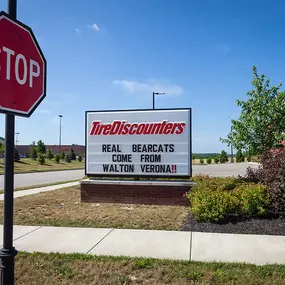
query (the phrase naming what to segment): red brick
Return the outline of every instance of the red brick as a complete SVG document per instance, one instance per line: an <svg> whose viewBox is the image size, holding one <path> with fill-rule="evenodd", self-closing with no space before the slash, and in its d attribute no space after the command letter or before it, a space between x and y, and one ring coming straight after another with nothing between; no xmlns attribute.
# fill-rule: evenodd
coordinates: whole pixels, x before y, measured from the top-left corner
<svg viewBox="0 0 285 285"><path fill-rule="evenodd" d="M140 204L163 205L181 205L185 206L190 204L184 194L189 191L189 187L185 186L149 185L122 185L113 183L115 184L81 184L81 202L100 203L115 203Z"/></svg>

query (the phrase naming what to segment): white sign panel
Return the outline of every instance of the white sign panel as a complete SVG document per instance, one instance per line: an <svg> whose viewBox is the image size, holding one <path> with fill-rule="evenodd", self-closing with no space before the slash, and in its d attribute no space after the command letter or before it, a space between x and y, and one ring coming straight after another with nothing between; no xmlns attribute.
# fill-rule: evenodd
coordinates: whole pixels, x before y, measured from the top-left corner
<svg viewBox="0 0 285 285"><path fill-rule="evenodd" d="M119 111L90 111L86 112L86 174L96 176L128 176L161 177L187 177L191 176L191 109L169 109L165 110L141 110Z"/></svg>

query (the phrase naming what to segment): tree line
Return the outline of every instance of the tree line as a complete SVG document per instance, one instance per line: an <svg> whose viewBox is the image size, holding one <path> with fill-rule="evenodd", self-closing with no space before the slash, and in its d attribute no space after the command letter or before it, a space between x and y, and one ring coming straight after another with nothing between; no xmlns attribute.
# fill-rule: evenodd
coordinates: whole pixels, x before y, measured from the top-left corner
<svg viewBox="0 0 285 285"><path fill-rule="evenodd" d="M50 160L54 159L55 163L59 163L61 160L69 163L72 161L78 160L80 162L83 160L82 155L79 154L78 157L72 148L66 153L63 151L54 154L51 149L47 149L45 143L41 140L40 139L37 143L33 141L30 147L30 151L29 155L30 159L37 160L40 164L44 164L46 160ZM18 150L16 146L15 145L14 152L14 161L16 162L20 161L21 158ZM0 156L4 158L5 150L5 145L2 143L0 143Z"/></svg>

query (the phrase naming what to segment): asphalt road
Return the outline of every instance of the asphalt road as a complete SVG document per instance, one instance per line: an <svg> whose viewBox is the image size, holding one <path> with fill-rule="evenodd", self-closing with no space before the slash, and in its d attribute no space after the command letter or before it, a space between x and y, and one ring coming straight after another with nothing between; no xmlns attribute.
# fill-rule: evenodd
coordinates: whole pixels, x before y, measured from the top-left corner
<svg viewBox="0 0 285 285"><path fill-rule="evenodd" d="M80 179L84 177L84 170L67 170L69 171L65 171L43 172L35 173L19 174L15 174L14 182L14 186L15 188L24 187L35 185L50 183L63 181ZM0 189L4 189L4 179L3 175L0 175Z"/></svg>
<svg viewBox="0 0 285 285"><path fill-rule="evenodd" d="M70 170L66 171L44 172L39 173L19 174L15 174L15 188L43 184L70 180L74 180L83 178L84 174L84 170ZM258 166L255 164L246 163L234 164L229 164L222 164L200 165L193 165L193 175L196 175L200 173L205 174L212 176L221 176L219 177L231 176L244 175L248 166L255 168ZM4 189L4 179L3 175L0 175L0 189Z"/></svg>

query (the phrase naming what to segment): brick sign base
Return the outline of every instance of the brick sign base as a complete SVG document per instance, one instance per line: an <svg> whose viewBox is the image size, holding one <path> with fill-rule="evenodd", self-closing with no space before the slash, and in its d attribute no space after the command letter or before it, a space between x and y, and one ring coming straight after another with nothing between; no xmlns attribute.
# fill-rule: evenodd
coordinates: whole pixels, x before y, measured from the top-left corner
<svg viewBox="0 0 285 285"><path fill-rule="evenodd" d="M191 187L195 183L188 181L135 181L89 180L83 180L80 182L81 198L81 202L98 203L111 203L134 204L163 205L178 205L185 206L189 205L189 202L185 196L185 193L189 191Z"/></svg>

